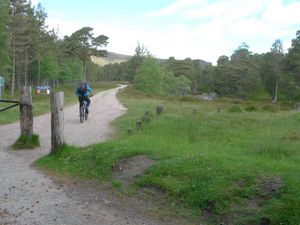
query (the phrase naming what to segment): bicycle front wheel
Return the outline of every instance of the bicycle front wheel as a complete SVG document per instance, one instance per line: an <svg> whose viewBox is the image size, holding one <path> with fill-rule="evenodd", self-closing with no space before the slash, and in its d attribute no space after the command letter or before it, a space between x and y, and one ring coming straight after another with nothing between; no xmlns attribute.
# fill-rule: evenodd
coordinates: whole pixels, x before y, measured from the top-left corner
<svg viewBox="0 0 300 225"><path fill-rule="evenodd" d="M81 107L80 110L80 122L83 123L85 118L84 119L85 115L84 117L85 113L84 107Z"/></svg>

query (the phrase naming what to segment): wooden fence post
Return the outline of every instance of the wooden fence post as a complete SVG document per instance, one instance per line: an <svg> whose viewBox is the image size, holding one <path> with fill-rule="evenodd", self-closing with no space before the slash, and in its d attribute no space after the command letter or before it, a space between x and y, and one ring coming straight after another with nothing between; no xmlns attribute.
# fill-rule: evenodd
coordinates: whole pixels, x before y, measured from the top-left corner
<svg viewBox="0 0 300 225"><path fill-rule="evenodd" d="M31 87L29 86L23 86L20 91L20 122L21 136L24 136L31 137L33 133L33 121L32 106L32 102Z"/></svg>
<svg viewBox="0 0 300 225"><path fill-rule="evenodd" d="M199 111L195 108L193 108L193 115L196 115L198 112Z"/></svg>
<svg viewBox="0 0 300 225"><path fill-rule="evenodd" d="M156 109L156 114L159 115L162 113L164 108L162 107L164 106L157 106Z"/></svg>
<svg viewBox="0 0 300 225"><path fill-rule="evenodd" d="M137 131L142 130L142 121L141 120L137 120L136 123L136 129L139 130Z"/></svg>
<svg viewBox="0 0 300 225"><path fill-rule="evenodd" d="M53 153L57 151L58 147L64 144L64 115L63 111L64 105L64 92L56 92L51 94L51 152Z"/></svg>

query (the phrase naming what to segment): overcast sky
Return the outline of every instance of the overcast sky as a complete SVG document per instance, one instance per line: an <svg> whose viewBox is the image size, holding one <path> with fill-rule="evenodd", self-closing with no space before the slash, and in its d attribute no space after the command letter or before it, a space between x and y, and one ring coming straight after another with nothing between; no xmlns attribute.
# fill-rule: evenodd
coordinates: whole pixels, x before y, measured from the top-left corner
<svg viewBox="0 0 300 225"><path fill-rule="evenodd" d="M189 57L193 59L202 59L215 64L219 56L224 55L230 56L234 50L244 42L248 44L251 52L260 53L267 52L276 39L282 39L286 51L290 46L291 40L296 37L296 31L300 29L300 0L178 0L34 0L32 4L41 3L48 15L47 22L50 28L58 28L60 36L68 35L85 26L93 27L95 36L103 34L109 37L109 44L106 49L113 52L133 55L138 41L146 47L154 55L159 58L168 58L173 55L176 59L183 59Z"/></svg>

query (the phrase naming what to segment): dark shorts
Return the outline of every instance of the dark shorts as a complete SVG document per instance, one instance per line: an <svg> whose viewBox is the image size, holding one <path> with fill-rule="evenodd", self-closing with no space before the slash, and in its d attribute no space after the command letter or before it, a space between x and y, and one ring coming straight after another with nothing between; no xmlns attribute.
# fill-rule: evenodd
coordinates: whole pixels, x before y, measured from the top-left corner
<svg viewBox="0 0 300 225"><path fill-rule="evenodd" d="M79 101L80 105L80 107L83 103L83 101L86 101L88 106L90 105L90 100L88 96L78 96Z"/></svg>

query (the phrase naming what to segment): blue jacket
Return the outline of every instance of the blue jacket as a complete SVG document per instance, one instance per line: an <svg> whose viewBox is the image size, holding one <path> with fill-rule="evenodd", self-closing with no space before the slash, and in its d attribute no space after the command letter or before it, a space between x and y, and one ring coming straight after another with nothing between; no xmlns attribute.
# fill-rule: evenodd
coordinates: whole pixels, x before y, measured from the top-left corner
<svg viewBox="0 0 300 225"><path fill-rule="evenodd" d="M84 96L88 96L91 92L92 94L92 90L91 87L87 84L87 91L84 95ZM81 95L79 92L78 87L76 88L76 92L75 92L78 97L82 96Z"/></svg>

